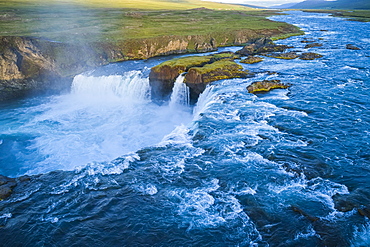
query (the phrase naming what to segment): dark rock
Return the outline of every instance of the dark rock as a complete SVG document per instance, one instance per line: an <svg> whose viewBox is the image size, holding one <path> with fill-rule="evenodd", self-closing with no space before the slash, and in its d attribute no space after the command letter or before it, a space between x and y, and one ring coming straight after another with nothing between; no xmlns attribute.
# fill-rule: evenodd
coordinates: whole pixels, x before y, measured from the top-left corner
<svg viewBox="0 0 370 247"><path fill-rule="evenodd" d="M351 44L347 44L346 47L346 49L355 50L360 50L360 48L356 46Z"/></svg>
<svg viewBox="0 0 370 247"><path fill-rule="evenodd" d="M236 51L237 54L246 55L246 56L251 55L262 54L270 52L280 52L284 51L289 48L293 48L292 47L284 45L278 45L274 44L272 40L267 38L261 38L249 43L240 50Z"/></svg>
<svg viewBox="0 0 370 247"><path fill-rule="evenodd" d="M290 87L290 85L284 84L279 80L262 80L264 81L260 81L254 82L250 85L247 88L248 92L251 93L256 93L267 92L273 89L285 89Z"/></svg>
<svg viewBox="0 0 370 247"><path fill-rule="evenodd" d="M315 222L319 220L319 218L317 217L311 216L305 212L301 209L295 206L291 206L291 209L295 212L299 213L300 214L312 222Z"/></svg>
<svg viewBox="0 0 370 247"><path fill-rule="evenodd" d="M307 44L304 48L307 48L305 49L309 48L318 47L322 47L323 45L324 44L316 43L309 43L311 44Z"/></svg>
<svg viewBox="0 0 370 247"><path fill-rule="evenodd" d="M5 199L7 198L11 195L12 191L12 190L17 184L15 179L13 178L11 178L0 175L0 201Z"/></svg>
<svg viewBox="0 0 370 247"><path fill-rule="evenodd" d="M293 52L289 52L287 53L274 53L268 54L265 56L281 59L286 59L288 60L297 58L300 56L297 53Z"/></svg>
<svg viewBox="0 0 370 247"><path fill-rule="evenodd" d="M6 184L10 182L14 182L15 179L3 176L4 175L0 175L0 186Z"/></svg>
<svg viewBox="0 0 370 247"><path fill-rule="evenodd" d="M312 43L316 41L312 40L307 40L305 39L300 42L302 43Z"/></svg>
<svg viewBox="0 0 370 247"><path fill-rule="evenodd" d="M366 208L359 208L358 211L359 214L370 219L370 208L368 207L364 207Z"/></svg>
<svg viewBox="0 0 370 247"><path fill-rule="evenodd" d="M263 59L262 57L248 56L248 57L240 61L242 63L251 64L258 63L264 60Z"/></svg>
<svg viewBox="0 0 370 247"><path fill-rule="evenodd" d="M323 57L322 55L315 53L302 53L299 57L300 59L305 60L312 60Z"/></svg>
<svg viewBox="0 0 370 247"><path fill-rule="evenodd" d="M1 187L0 185L0 201L6 199L10 196L12 192L12 188L6 185L2 185Z"/></svg>

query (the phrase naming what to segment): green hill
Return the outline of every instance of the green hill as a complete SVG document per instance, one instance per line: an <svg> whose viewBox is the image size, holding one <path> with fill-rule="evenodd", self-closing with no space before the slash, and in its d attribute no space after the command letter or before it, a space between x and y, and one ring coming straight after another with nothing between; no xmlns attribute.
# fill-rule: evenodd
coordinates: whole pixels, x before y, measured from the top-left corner
<svg viewBox="0 0 370 247"><path fill-rule="evenodd" d="M335 1L319 0L306 0L291 7L289 8L296 9L370 9L370 1L368 0L339 0Z"/></svg>

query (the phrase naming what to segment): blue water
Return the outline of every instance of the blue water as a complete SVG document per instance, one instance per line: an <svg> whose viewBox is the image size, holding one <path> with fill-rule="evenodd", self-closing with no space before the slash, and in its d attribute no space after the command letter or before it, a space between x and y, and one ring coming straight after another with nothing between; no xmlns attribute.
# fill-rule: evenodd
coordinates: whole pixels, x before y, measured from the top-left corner
<svg viewBox="0 0 370 247"><path fill-rule="evenodd" d="M292 37L277 43L293 45L292 51L318 52L325 57L311 61L266 58L262 63L242 66L257 73L255 78L226 80L213 83L200 97L195 107L180 103L185 95L174 95L168 104L159 105L151 103L148 76L149 68L168 58L114 64L76 77L69 94L33 98L0 105L0 174L15 177L26 174L33 175L31 182L18 185L9 199L0 202L0 246L370 246L370 220L356 212L370 204L370 99L370 23L353 22L323 14L289 12L289 15L275 16L270 19L296 24L307 33L303 36ZM264 79L276 79L292 84L291 88L258 95L249 94L246 89L251 82ZM303 38L323 43L323 47L304 49ZM361 47L359 51L344 49L348 43ZM339 210L338 200L350 206L347 210ZM266 73L274 70L277 74ZM227 48L234 51L240 48Z"/></svg>

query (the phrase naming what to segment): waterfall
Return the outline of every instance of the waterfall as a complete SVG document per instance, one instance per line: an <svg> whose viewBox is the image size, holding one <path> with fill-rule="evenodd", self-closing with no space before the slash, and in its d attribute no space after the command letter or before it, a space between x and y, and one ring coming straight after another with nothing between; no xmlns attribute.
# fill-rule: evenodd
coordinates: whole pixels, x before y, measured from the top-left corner
<svg viewBox="0 0 370 247"><path fill-rule="evenodd" d="M119 75L101 76L100 77L80 75L75 76L72 85L72 94L80 97L89 98L96 100L103 99L101 100L108 99L108 100L115 99L119 99L129 101L141 101L146 100L150 98L150 89L149 82L148 78L144 78L141 71L129 71L123 75Z"/></svg>
<svg viewBox="0 0 370 247"><path fill-rule="evenodd" d="M196 116L200 113L204 111L210 103L213 103L215 99L213 90L213 86L207 86L205 90L200 94L197 102L195 108L194 106L193 112L194 116Z"/></svg>
<svg viewBox="0 0 370 247"><path fill-rule="evenodd" d="M173 90L171 96L169 104L170 108L173 108L177 106L185 106L189 105L190 100L190 96L189 89L185 83L184 82L185 76L186 75L183 74L179 75L174 84Z"/></svg>

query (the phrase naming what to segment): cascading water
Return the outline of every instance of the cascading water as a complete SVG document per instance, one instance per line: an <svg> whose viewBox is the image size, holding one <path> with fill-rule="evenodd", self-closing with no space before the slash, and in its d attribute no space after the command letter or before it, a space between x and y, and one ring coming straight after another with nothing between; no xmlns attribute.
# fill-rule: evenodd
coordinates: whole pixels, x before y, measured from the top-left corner
<svg viewBox="0 0 370 247"><path fill-rule="evenodd" d="M183 106L187 106L189 105L190 97L189 89L185 83L184 82L185 76L186 75L182 74L178 76L174 84L173 90L171 95L169 104L170 108L175 109L176 107Z"/></svg>
<svg viewBox="0 0 370 247"><path fill-rule="evenodd" d="M0 174L11 176L17 175L42 173L58 169L70 170L94 161L99 162L111 160L126 153L135 151L140 148L160 142L162 138L180 124L190 120L190 114L185 112L155 105L150 100L150 88L148 78L144 76L141 71L129 71L122 75L100 76L93 76L79 75L74 78L70 94L50 97L40 104L34 106L17 109L15 115L26 119L20 124L21 119L15 120L20 126L11 128L7 125L3 125L2 133L10 137L3 139L2 151L13 155L2 155L1 161L5 163L14 163L10 171L0 170ZM11 136L22 136L23 140L16 139L12 141Z"/></svg>

